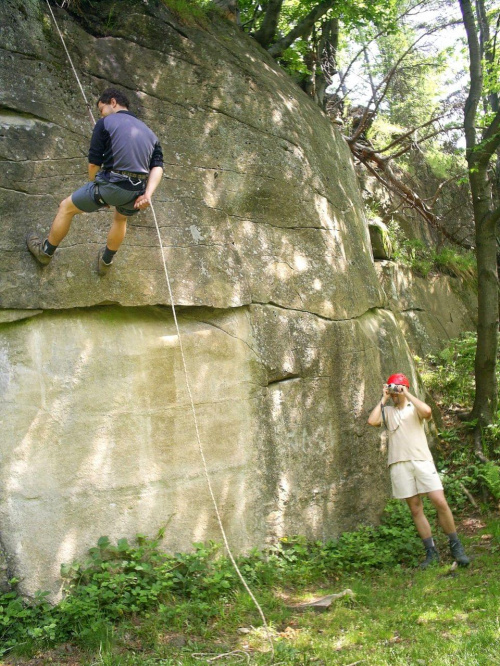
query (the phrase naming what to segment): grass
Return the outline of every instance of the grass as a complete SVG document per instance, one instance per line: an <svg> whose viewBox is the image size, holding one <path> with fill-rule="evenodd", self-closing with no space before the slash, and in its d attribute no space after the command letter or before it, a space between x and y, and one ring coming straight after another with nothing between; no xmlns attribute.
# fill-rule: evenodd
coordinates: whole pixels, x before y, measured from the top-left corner
<svg viewBox="0 0 500 666"><path fill-rule="evenodd" d="M301 584L258 589L257 596L265 611L273 635L276 664L335 664L404 665L467 666L500 664L500 580L498 573L500 550L500 519L493 515L487 523L478 518L464 519L461 531L468 534L464 541L474 560L468 569L453 569L441 539L442 564L427 571L400 567L359 574L341 574L326 584L322 580L305 587ZM246 594L238 591L232 598L215 603L217 612L208 620L198 621L196 607L179 609L180 624L173 630L159 612L134 616L123 622L97 625L77 644L66 644L53 649L30 652L31 645L25 645L25 655L0 659L0 664L44 665L49 664L98 666L137 666L211 663L264 665L272 663L268 644L255 609ZM310 610L302 613L290 608L291 604L340 591L349 587L356 595L335 601L329 611L319 614Z"/></svg>
<svg viewBox="0 0 500 666"><path fill-rule="evenodd" d="M218 13L217 7L212 4L210 0L163 0L164 3L177 19L186 25L191 26L195 26L206 27L208 23L208 18L211 13Z"/></svg>

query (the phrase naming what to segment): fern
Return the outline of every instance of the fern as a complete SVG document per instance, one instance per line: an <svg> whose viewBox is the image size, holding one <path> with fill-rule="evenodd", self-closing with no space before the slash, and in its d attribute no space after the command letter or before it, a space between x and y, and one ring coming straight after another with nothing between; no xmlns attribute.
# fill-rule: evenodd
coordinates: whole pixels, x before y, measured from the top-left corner
<svg viewBox="0 0 500 666"><path fill-rule="evenodd" d="M489 491L495 499L495 500L500 501L500 466L490 461L482 466L478 474L478 475L486 484Z"/></svg>

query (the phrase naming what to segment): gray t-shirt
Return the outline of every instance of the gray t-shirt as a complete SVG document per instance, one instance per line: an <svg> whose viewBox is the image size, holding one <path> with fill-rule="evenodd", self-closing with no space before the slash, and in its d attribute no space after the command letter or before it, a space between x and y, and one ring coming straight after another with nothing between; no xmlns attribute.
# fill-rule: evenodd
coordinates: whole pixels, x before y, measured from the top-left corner
<svg viewBox="0 0 500 666"><path fill-rule="evenodd" d="M145 124L128 111L122 110L100 119L95 125L88 155L89 163L100 166L104 172L115 170L146 174L155 166L163 166L163 156L160 144L154 132Z"/></svg>

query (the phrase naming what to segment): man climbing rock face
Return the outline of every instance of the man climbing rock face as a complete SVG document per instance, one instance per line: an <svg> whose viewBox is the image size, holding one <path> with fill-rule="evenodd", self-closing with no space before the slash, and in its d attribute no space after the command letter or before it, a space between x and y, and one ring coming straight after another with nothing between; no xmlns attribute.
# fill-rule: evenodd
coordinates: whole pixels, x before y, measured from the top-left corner
<svg viewBox="0 0 500 666"><path fill-rule="evenodd" d="M97 271L101 276L107 273L126 233L127 218L148 207L152 196L159 184L163 174L163 157L160 144L155 134L129 111L129 101L122 91L108 87L96 102L102 118L95 124L89 151L89 182L62 201L47 238L43 240L36 232L29 232L26 239L28 248L38 262L44 267L50 262L58 246L68 233L74 216L83 212L94 212L101 208L115 206L115 211L111 227L108 234L106 247L99 250L97 260Z"/></svg>
<svg viewBox="0 0 500 666"><path fill-rule="evenodd" d="M384 425L387 430L389 439L388 462L394 498L405 499L411 512L414 523L425 548L426 557L421 567L426 568L431 564L439 562L439 555L434 543L430 525L425 515L421 496L426 494L436 509L440 525L449 538L449 544L452 557L460 566L467 566L470 562L457 535L453 516L445 497L442 484L433 461L424 430L424 420L430 420L432 415L431 408L409 392L409 381L403 373L390 376L384 386L381 402L372 410L367 423L372 426ZM393 400L394 406L385 406L389 398Z"/></svg>

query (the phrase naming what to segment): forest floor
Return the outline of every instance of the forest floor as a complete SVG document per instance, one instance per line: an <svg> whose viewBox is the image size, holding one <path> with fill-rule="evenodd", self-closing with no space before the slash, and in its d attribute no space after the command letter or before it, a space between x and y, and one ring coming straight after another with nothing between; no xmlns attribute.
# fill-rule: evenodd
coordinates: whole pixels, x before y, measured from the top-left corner
<svg viewBox="0 0 500 666"><path fill-rule="evenodd" d="M229 605L225 617L216 617L203 628L171 633L155 614L130 620L119 625L111 633L88 645L65 644L27 657L3 657L1 665L44 666L49 664L99 666L171 666L179 664L276 664L360 666L393 665L412 666L493 666L500 663L500 518L498 514L481 515L477 513L460 517L459 530L472 561L468 568L455 568L449 557L443 538L439 543L442 554L442 563L425 571L413 567L340 575L333 585L268 590L262 602L271 630L274 646L274 661L271 655L269 641L264 631L248 623L250 601L242 599ZM337 600L324 612L290 608L295 604L340 592L349 588L353 593ZM257 615L252 616L257 627Z"/></svg>

